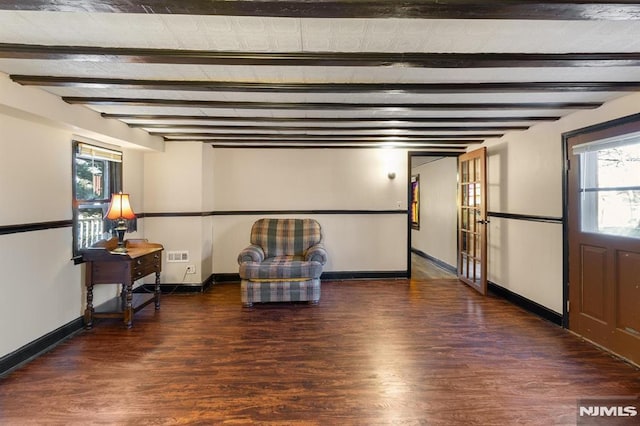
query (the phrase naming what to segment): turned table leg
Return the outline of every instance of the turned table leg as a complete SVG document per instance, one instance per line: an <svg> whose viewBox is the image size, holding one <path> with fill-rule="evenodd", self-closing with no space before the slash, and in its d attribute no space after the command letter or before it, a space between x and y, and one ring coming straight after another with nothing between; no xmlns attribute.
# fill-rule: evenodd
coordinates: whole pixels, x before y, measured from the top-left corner
<svg viewBox="0 0 640 426"><path fill-rule="evenodd" d="M155 305L155 309L158 310L160 309L160 272L156 272L155 275L155 287L154 291Z"/></svg>
<svg viewBox="0 0 640 426"><path fill-rule="evenodd" d="M91 329L93 325L93 316L94 312L93 301L93 286L92 265L90 262L86 267L85 277L86 295L86 305L84 313L84 320L86 329Z"/></svg>
<svg viewBox="0 0 640 426"><path fill-rule="evenodd" d="M93 325L93 315L94 311L93 302L93 285L87 284L86 289L87 289L86 300L86 307L84 313L84 320L86 329L91 329Z"/></svg>
<svg viewBox="0 0 640 426"><path fill-rule="evenodd" d="M124 322L127 328L132 328L133 312L133 307L132 302L133 298L132 289L132 281L130 278L123 286L124 294L125 298L124 315Z"/></svg>

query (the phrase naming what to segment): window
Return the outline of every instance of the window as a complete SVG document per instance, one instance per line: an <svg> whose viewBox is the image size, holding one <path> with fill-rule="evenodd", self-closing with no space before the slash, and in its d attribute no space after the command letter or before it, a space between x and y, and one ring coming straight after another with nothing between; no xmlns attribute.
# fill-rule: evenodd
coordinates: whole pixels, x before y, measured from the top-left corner
<svg viewBox="0 0 640 426"><path fill-rule="evenodd" d="M583 232L591 232L636 238L640 238L640 135L635 135L598 141L577 145L573 148L574 154L580 154L580 184L581 228Z"/></svg>
<svg viewBox="0 0 640 426"><path fill-rule="evenodd" d="M93 244L102 239L110 237L111 224L103 219L109 204L111 193L122 191L122 152L107 149L79 142L73 142L73 248L74 256L78 256L80 250Z"/></svg>

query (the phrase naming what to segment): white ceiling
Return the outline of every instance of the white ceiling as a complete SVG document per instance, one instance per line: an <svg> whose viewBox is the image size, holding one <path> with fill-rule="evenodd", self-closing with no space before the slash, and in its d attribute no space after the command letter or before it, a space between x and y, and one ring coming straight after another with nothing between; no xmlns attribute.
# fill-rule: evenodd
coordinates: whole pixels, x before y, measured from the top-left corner
<svg viewBox="0 0 640 426"><path fill-rule="evenodd" d="M57 46L80 46L276 53L325 52L430 53L640 53L640 20L579 20L573 21L458 19L340 19L173 15L130 13L92 13L0 10L0 43ZM1 57L0 71L7 74L118 79L279 83L416 83L420 84L510 82L640 82L640 66L561 67L439 68L396 66L362 67L358 66L212 65L125 62L115 58L22 59ZM243 130L235 133L326 134L327 138L344 133L338 127L383 125L392 128L408 126L381 122L357 122L358 119L374 118L387 119L447 117L460 119L455 125L465 128L482 125L464 120L477 117L563 116L576 110L551 108L539 109L444 109L414 110L405 108L353 109L333 108L303 109L247 108L235 106L216 108L204 106L86 105L101 113L241 117L290 117L291 121L266 124L255 120L229 123L222 120L158 120L124 119L127 123L165 123L168 127L147 129L154 132L169 131L172 124L181 124L172 130L182 133L233 133L214 129L215 125L274 126L272 130ZM194 90L172 90L103 86L97 84L92 87L52 87L44 85L40 88L62 97L93 97L164 99L240 102L403 104L503 103L570 102L605 102L629 93L618 91L535 91L463 93L414 93L408 92L312 93ZM303 118L342 118L353 117L355 122L306 122ZM288 131L275 126L326 126L326 131L310 130ZM438 131L437 134L482 134L496 131ZM352 130L346 133L387 135L393 131ZM532 125L534 121L487 123L483 125ZM210 124L214 127L206 130L189 128L188 124ZM428 126L454 126L443 121ZM278 140L268 140L269 145L277 144Z"/></svg>
<svg viewBox="0 0 640 426"><path fill-rule="evenodd" d="M413 19L336 19L163 15L115 13L0 11L0 39L7 43L47 44L238 51L279 52L318 51L349 52L475 52L482 53L507 52L560 53L593 52L636 52L640 50L640 21L564 21Z"/></svg>

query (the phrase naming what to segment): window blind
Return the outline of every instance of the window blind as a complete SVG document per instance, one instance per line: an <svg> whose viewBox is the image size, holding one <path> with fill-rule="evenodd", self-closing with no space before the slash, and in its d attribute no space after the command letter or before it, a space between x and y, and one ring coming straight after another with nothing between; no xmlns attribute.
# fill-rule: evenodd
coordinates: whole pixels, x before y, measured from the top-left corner
<svg viewBox="0 0 640 426"><path fill-rule="evenodd" d="M77 143L77 154L83 157L90 158L98 160L106 160L116 162L122 162L122 152L121 152L83 143Z"/></svg>

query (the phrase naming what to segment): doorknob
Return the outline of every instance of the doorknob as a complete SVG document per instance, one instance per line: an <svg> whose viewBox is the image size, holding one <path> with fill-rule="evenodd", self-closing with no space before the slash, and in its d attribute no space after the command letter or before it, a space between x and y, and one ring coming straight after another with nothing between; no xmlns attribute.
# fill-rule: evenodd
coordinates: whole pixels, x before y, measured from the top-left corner
<svg viewBox="0 0 640 426"><path fill-rule="evenodd" d="M477 223L481 224L485 224L485 225L490 223L490 221L488 220L478 220Z"/></svg>

